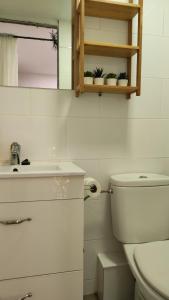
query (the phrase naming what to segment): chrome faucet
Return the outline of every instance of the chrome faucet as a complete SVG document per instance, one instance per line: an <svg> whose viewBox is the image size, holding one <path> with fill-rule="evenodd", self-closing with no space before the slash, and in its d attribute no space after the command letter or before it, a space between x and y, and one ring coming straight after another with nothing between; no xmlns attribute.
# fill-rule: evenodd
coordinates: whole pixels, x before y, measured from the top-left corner
<svg viewBox="0 0 169 300"><path fill-rule="evenodd" d="M10 161L11 165L16 165L20 164L20 153L21 147L17 142L13 142L11 145L10 149L11 157Z"/></svg>

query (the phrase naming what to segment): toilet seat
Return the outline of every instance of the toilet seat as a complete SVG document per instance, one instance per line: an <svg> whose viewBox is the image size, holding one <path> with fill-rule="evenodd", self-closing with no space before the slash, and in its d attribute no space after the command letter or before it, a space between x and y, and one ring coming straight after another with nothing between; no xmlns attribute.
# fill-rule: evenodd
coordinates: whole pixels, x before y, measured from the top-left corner
<svg viewBox="0 0 169 300"><path fill-rule="evenodd" d="M165 259L169 258L169 251L167 254L167 249L169 250L169 241L164 241L162 242L155 242L143 244L125 244L123 245L129 265L134 276L141 291L145 298L149 300L169 300L167 281L169 283L169 275L165 280L161 277L159 281L158 273L154 279L154 274L158 269L159 265L162 273ZM160 253L164 254L165 252L164 260L156 259L157 255L161 257ZM169 274L168 267L164 268L165 274ZM153 270L149 268L153 266ZM148 259L150 258L150 265ZM169 263L167 261L167 266ZM158 277L158 282L156 281ZM151 251L151 256L150 254Z"/></svg>
<svg viewBox="0 0 169 300"><path fill-rule="evenodd" d="M134 259L138 269L141 275L148 285L159 294L166 299L169 299L169 241L163 241L161 242L156 242L138 245L135 247L134 254Z"/></svg>

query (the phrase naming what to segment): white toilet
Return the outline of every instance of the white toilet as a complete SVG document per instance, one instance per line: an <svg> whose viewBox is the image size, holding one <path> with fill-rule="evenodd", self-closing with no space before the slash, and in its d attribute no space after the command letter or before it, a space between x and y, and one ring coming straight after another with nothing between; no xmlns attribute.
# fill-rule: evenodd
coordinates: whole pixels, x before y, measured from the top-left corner
<svg viewBox="0 0 169 300"><path fill-rule="evenodd" d="M128 262L132 272L136 280L135 291L135 300L139 300L143 299L148 300L160 300L169 299L169 214L169 177L164 175L154 174L126 174L116 175L111 177L111 183L113 191L111 203L113 230L115 236L119 241L123 243Z"/></svg>

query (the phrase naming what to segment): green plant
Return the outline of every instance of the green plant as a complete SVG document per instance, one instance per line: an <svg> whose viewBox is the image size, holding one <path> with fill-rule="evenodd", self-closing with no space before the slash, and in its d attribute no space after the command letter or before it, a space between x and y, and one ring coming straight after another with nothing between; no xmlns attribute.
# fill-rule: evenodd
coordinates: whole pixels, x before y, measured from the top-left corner
<svg viewBox="0 0 169 300"><path fill-rule="evenodd" d="M99 68L95 67L97 68L93 71L93 74L94 78L102 78L106 75L103 73L103 68Z"/></svg>
<svg viewBox="0 0 169 300"><path fill-rule="evenodd" d="M85 71L84 73L84 77L93 77L93 73L90 71Z"/></svg>
<svg viewBox="0 0 169 300"><path fill-rule="evenodd" d="M128 80L128 76L126 72L122 73L120 73L118 77L118 80Z"/></svg>
<svg viewBox="0 0 169 300"><path fill-rule="evenodd" d="M117 77L118 76L114 73L109 73L106 75L106 79L116 79Z"/></svg>

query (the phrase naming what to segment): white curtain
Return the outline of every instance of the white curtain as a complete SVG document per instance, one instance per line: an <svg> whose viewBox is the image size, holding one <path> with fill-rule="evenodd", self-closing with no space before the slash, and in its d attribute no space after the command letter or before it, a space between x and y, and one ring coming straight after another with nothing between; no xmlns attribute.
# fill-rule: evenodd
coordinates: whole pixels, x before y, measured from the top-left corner
<svg viewBox="0 0 169 300"><path fill-rule="evenodd" d="M0 85L9 86L18 86L18 57L17 40L16 38L8 36L0 36Z"/></svg>

